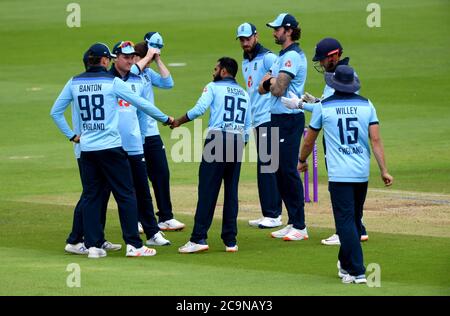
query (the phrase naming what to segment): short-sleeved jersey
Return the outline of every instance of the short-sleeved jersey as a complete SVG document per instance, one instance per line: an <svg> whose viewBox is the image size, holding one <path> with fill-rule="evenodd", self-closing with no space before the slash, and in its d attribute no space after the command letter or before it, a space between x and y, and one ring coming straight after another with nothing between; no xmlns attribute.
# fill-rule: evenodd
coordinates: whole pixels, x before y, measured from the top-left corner
<svg viewBox="0 0 450 316"><path fill-rule="evenodd" d="M253 122L252 123L253 127L256 127L262 124L270 121L270 94L259 94L258 89L259 83L267 72L269 72L271 67L277 56L258 43L255 47L254 57L250 58L248 54L244 53L244 58L242 62L242 69L243 77L246 83L246 88L250 98L251 104L251 109Z"/></svg>
<svg viewBox="0 0 450 316"><path fill-rule="evenodd" d="M140 97L136 94L120 79L115 77L107 72L105 68L101 67L91 67L88 71L72 78L68 81L51 109L51 115L56 124L63 134L69 139L78 134L71 129L67 123L64 116L64 112L69 105L73 102L73 115L78 116L80 129L80 145L81 151L95 151L117 147L122 145L121 139L118 128L119 121L118 104L117 98L120 98L132 104L163 123L169 118L151 103Z"/></svg>
<svg viewBox="0 0 450 316"><path fill-rule="evenodd" d="M345 94L335 93L334 95L321 101L322 102L315 105L309 127L314 130L324 129L324 137L327 159L326 159L329 181L332 182L367 182L369 177L370 161L369 126L375 124L379 124L375 108L371 102L363 97L356 94Z"/></svg>
<svg viewBox="0 0 450 316"><path fill-rule="evenodd" d="M211 82L206 85L201 96L198 100L196 104L187 114L188 119L192 120L204 114L209 107L210 109L210 114L208 126L209 130L218 130L233 133L248 134L251 128L251 109L250 100L248 94L243 88L239 86L233 78L225 78L219 81Z"/></svg>
<svg viewBox="0 0 450 316"><path fill-rule="evenodd" d="M131 69L131 73L138 75L142 78L144 85L144 93L143 97L148 100L154 104L154 96L153 87L157 87L163 89L169 89L174 86L174 82L172 76L164 78L157 72L150 68L145 68L142 72L137 65L133 65ZM159 135L159 131L157 123L153 118L138 110L138 116L141 132L143 138L150 136Z"/></svg>
<svg viewBox="0 0 450 316"><path fill-rule="evenodd" d="M292 92L298 96L303 95L307 72L307 62L305 54L299 47L297 43L293 43L292 45L281 51L271 68L272 77L277 77L280 72L288 74L292 79L288 87L285 92L284 96L289 98L289 92ZM295 114L304 111L299 109L290 109L284 106L281 101L281 97L278 97L271 95L270 101L272 114Z"/></svg>

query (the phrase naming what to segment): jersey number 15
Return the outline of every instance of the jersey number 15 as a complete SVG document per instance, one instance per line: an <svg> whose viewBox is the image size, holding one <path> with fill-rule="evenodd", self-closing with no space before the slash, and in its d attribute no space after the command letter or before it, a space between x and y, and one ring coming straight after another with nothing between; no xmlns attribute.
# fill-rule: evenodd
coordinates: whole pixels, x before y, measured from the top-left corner
<svg viewBox="0 0 450 316"><path fill-rule="evenodd" d="M347 144L352 145L350 144L354 144L358 142L358 128L354 126L351 126L351 122L358 121L358 119L354 117L352 118L346 118L345 121L345 131L347 135L347 139L345 139L344 131L343 120L342 118L338 119L338 123L337 125L339 129L340 141L342 145L345 145L345 140L347 140ZM353 132L353 135L349 135L349 132Z"/></svg>

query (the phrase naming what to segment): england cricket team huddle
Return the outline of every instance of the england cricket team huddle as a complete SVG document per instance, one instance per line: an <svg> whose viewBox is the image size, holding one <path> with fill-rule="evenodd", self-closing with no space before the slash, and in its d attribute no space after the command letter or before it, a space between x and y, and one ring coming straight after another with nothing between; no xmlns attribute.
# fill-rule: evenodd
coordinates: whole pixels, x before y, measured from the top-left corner
<svg viewBox="0 0 450 316"><path fill-rule="evenodd" d="M251 22L238 25L236 37L243 51L241 69L245 82L245 90L236 81L238 63L231 57L218 58L214 68L212 81L206 85L196 104L181 117L174 119L155 106L153 87L170 90L175 82L160 56L165 42L158 32L146 33L143 42L120 41L110 50L106 44L95 43L83 54L84 72L71 78L66 84L51 109L51 115L58 128L74 144L83 190L74 212L72 229L67 239L65 251L94 258L106 257L108 251L119 251L123 246L106 241L104 233L107 205L112 193L117 203L127 257L153 256L157 253L153 246L171 245L164 232L183 230L185 225L173 216L170 192L170 174L164 145L158 130L158 121L173 129L198 118L210 109L208 128L198 175L198 198L193 228L189 241L178 249L179 253L195 253L209 250L207 239L222 182L224 186L224 200L221 238L227 252L237 252L238 187L243 150L248 141L250 133L254 133L258 155L257 180L262 217L248 222L250 226L269 229L282 226L281 212L283 202L287 211L288 223L279 230L271 232L271 237L286 241L299 241L309 239L305 219L303 185L298 172L308 170L307 159L322 128L329 188L337 233L321 242L326 245L340 245L338 260L338 274L343 283L366 283L361 242L369 239L362 221L364 204L368 186L371 146L386 187L394 182L387 170L376 111L371 101L360 95L360 80L349 64L349 58L342 58L343 48L335 38L324 38L317 43L313 59L315 68L324 76L325 86L322 97L317 98L306 92L307 58L298 43L301 37L301 28L294 15L283 13L267 25L273 32L275 43L282 47L276 55L259 43L256 27ZM312 112L306 135L300 148L305 123L304 110ZM72 126L65 120L64 113L71 104ZM155 214L149 183L149 179L152 184L157 210ZM145 245L140 237L140 232L146 235Z"/></svg>

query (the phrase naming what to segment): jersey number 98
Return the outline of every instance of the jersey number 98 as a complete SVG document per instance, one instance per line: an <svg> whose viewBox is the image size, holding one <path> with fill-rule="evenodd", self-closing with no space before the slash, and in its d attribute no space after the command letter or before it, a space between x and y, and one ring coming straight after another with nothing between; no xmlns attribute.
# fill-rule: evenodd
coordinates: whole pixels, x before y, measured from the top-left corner
<svg viewBox="0 0 450 316"><path fill-rule="evenodd" d="M103 109L104 101L104 96L101 94L93 94L89 99L89 95L78 95L78 102L80 110L81 119L84 121L94 120L95 121L100 120L104 120L105 116L104 107ZM90 105L92 105L92 116L91 112Z"/></svg>

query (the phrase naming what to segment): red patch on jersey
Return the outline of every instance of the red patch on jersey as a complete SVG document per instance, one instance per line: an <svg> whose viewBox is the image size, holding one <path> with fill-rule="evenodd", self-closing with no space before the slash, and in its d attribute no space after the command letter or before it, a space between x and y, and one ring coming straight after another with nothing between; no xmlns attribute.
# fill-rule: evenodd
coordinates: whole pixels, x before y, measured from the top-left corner
<svg viewBox="0 0 450 316"><path fill-rule="evenodd" d="M250 88L253 84L252 76L249 76L247 84L249 88Z"/></svg>
<svg viewBox="0 0 450 316"><path fill-rule="evenodd" d="M286 67L291 67L292 65L290 60L288 60L285 64Z"/></svg>
<svg viewBox="0 0 450 316"><path fill-rule="evenodd" d="M118 99L118 103L120 107L121 106L129 107L131 104L125 101L126 100Z"/></svg>

